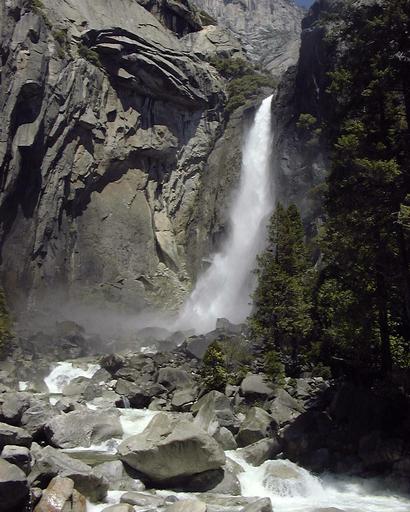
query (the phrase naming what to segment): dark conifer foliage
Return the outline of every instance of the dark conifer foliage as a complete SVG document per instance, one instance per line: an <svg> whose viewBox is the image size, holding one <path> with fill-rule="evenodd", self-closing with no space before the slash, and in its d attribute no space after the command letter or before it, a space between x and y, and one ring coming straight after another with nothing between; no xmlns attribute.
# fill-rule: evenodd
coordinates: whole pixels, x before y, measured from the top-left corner
<svg viewBox="0 0 410 512"><path fill-rule="evenodd" d="M405 220L406 197L410 190L409 154L410 112L410 3L406 0L392 0L345 10L340 30L334 32L333 37L344 41L344 50L329 75L331 81L328 91L331 102L335 107L328 123L328 135L333 146L333 155L326 202L327 219L324 230L322 247L325 266L316 299L325 351L328 355L336 353L352 359L361 364L380 368L384 374L389 373L394 365L407 365L405 353L408 349L410 325L409 320L409 228Z"/></svg>

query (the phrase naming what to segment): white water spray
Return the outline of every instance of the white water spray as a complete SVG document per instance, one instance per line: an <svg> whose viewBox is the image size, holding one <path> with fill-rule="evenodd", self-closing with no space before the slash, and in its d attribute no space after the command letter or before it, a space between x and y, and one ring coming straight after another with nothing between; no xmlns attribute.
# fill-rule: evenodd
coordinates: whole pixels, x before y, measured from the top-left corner
<svg viewBox="0 0 410 512"><path fill-rule="evenodd" d="M250 297L255 285L255 278L252 272L255 267L257 254L262 250L265 242L267 217L271 213L273 201L270 174L271 136L271 97L265 99L256 114L254 122L245 140L242 157L242 170L239 188L234 199L229 218L230 233L221 251L213 256L211 265L198 281L177 322L179 328L195 328L197 332L206 332L215 328L216 319L223 317L234 323L239 323L246 319L251 310Z"/></svg>
<svg viewBox="0 0 410 512"><path fill-rule="evenodd" d="M274 512L313 512L317 511L364 512L408 512L410 504L406 497L395 496L384 493L379 481L373 488L370 481L360 480L338 479L324 476L318 477L288 460L270 460L257 467L253 467L244 460L240 451L228 451L227 456L243 467L243 472L238 475L241 486L241 494L246 497L265 497L270 498Z"/></svg>

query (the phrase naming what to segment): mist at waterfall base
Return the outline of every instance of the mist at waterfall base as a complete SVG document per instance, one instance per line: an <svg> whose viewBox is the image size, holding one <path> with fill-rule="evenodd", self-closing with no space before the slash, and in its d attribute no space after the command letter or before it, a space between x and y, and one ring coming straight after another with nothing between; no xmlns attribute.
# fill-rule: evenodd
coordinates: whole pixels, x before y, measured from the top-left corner
<svg viewBox="0 0 410 512"><path fill-rule="evenodd" d="M190 297L184 306L176 324L179 329L195 329L199 334L214 330L217 318L226 318L235 324L244 321L251 311L251 295L255 287L255 277L253 272L255 268L257 255L263 250L266 237L266 225L273 206L274 196L272 189L270 162L272 142L271 121L271 96L263 101L256 114L253 124L245 138L242 154L242 168L239 186L234 195L229 216L229 234L221 250L213 256L210 266L199 279Z"/></svg>

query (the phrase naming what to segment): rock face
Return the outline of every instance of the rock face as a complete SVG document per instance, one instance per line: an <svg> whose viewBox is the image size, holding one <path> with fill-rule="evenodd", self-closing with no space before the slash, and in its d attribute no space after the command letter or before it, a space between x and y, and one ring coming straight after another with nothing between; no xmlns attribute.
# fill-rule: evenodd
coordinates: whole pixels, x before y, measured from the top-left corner
<svg viewBox="0 0 410 512"><path fill-rule="evenodd" d="M163 413L153 419L143 433L131 437L122 442L118 449L121 460L147 477L150 481L162 484L172 481L182 481L188 477L208 471L220 469L225 464L225 455L222 449L215 440L198 427L185 420L173 420Z"/></svg>
<svg viewBox="0 0 410 512"><path fill-rule="evenodd" d="M296 64L299 53L301 26L303 15L303 10L299 8L290 0L243 0L239 1L225 0L194 0L195 4L216 19L220 25L226 27L239 36L249 57L254 61L259 63L278 77L289 67Z"/></svg>
<svg viewBox="0 0 410 512"><path fill-rule="evenodd" d="M0 145L2 278L15 303L33 306L54 303L56 298L83 303L121 305L122 309L140 307L156 301L160 288L162 304L171 296L174 307L188 288L186 245L188 229L194 215L202 176L205 171L207 158L223 129L223 85L216 71L207 63L195 57L175 35L140 4L130 0L76 1L44 0L44 7L28 9L24 0L14 0L1 6L1 53L3 61L0 92ZM194 30L188 23L186 31Z"/></svg>
<svg viewBox="0 0 410 512"><path fill-rule="evenodd" d="M11 0L1 5L0 28L1 79L0 90L0 276L15 308L56 309L80 319L85 307L133 310L153 305L177 307L190 289L191 283L202 269L202 259L216 249L224 233L229 199L240 169L240 149L246 111L234 115L226 126L224 82L207 60L211 56L242 56L244 41L250 55L280 75L297 53L301 11L286 0L251 2L198 1L196 9L191 1L155 0L100 0L45 0L38 6L19 0ZM213 25L200 9L217 14L222 26ZM103 317L97 321L101 330L112 324Z"/></svg>

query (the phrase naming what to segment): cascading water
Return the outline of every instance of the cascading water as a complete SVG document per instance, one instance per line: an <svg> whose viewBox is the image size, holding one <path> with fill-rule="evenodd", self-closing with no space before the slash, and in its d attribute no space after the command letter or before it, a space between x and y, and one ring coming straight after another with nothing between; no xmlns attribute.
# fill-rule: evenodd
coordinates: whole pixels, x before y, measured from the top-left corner
<svg viewBox="0 0 410 512"><path fill-rule="evenodd" d="M252 271L255 267L257 254L264 248L267 218L272 209L273 198L270 174L271 136L271 97L265 99L256 114L253 125L247 135L243 149L241 178L239 188L234 199L229 218L230 233L221 251L213 256L211 265L199 280L193 292L185 305L177 323L179 328L194 328L198 333L213 330L217 318L224 317L235 323L239 323L247 317L251 310L250 297L255 285L255 280Z"/></svg>
<svg viewBox="0 0 410 512"><path fill-rule="evenodd" d="M238 475L241 486L241 495L249 497L257 496L270 498L274 512L323 512L327 511L354 512L408 512L410 508L410 503L408 499L383 492L380 482L373 482L357 479L338 479L327 476L318 477L297 465L287 460L269 460L257 467L252 466L244 460L240 451L228 451L227 456L241 466L244 471Z"/></svg>

